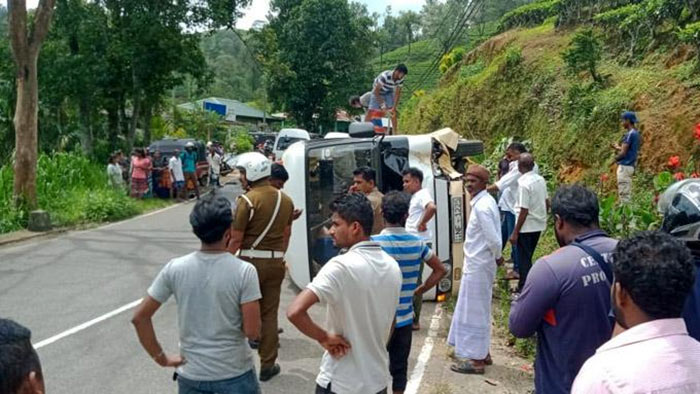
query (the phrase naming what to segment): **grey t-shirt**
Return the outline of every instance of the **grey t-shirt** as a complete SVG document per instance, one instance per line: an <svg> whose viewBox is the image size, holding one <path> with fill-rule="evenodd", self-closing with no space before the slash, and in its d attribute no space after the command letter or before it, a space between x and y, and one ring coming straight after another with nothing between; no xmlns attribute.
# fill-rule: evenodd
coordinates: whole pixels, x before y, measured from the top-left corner
<svg viewBox="0 0 700 394"><path fill-rule="evenodd" d="M176 371L187 379L202 381L222 380L239 376L254 368L252 355L244 333L241 305L261 298L257 273L252 265L235 257L229 253L210 254L199 252L195 252L172 260L164 267L148 290L148 294L158 302L165 303L171 295L175 296L178 309L178 320L181 354L188 361Z"/></svg>

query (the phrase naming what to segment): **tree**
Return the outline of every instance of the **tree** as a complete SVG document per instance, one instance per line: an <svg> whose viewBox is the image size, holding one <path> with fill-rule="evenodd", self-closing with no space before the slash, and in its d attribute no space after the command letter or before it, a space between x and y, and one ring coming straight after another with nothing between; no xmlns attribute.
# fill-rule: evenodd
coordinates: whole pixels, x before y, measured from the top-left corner
<svg viewBox="0 0 700 394"><path fill-rule="evenodd" d="M602 44L592 29L588 28L577 33L572 40L568 49L563 52L562 56L567 65L567 69L569 73L575 75L585 71L589 73L596 83L603 83L602 77L597 73L597 66L602 57Z"/></svg>
<svg viewBox="0 0 700 394"><path fill-rule="evenodd" d="M371 80L369 65L370 51L367 39L370 35L369 27L373 24L365 8L350 7L346 0L305 0L301 2L286 0L273 2L273 9L277 14L266 28L256 35L261 59L264 66L269 96L277 106L288 111L297 122L309 130L318 131L323 125L332 123L337 108L344 106L349 95L356 94Z"/></svg>
<svg viewBox="0 0 700 394"><path fill-rule="evenodd" d="M16 83L17 95L14 119L15 137L15 156L13 194L16 205L26 204L30 208L37 207L36 188L36 172L38 149L38 83L37 62L41 46L49 30L54 10L55 0L40 0L32 24L29 20L25 0L8 0L9 18L9 32L13 58L16 68Z"/></svg>
<svg viewBox="0 0 700 394"><path fill-rule="evenodd" d="M404 12L402 11L397 19L397 23L402 36L408 44L408 53L411 54L411 45L416 39L420 31L420 17L416 12L410 11Z"/></svg>

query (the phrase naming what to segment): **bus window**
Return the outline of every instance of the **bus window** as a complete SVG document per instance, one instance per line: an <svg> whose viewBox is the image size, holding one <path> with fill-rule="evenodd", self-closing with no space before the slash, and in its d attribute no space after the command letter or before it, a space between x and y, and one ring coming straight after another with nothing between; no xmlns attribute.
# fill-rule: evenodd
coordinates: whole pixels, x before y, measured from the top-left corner
<svg viewBox="0 0 700 394"><path fill-rule="evenodd" d="M330 204L339 197L347 193L352 184L353 172L356 168L363 166L373 167L373 150L374 146L372 142L362 142L364 143L345 144L321 147L309 149L307 157L308 162L307 207L309 234L309 240L311 248L311 258L313 259L314 275L321 266L338 253L328 233L331 221Z"/></svg>

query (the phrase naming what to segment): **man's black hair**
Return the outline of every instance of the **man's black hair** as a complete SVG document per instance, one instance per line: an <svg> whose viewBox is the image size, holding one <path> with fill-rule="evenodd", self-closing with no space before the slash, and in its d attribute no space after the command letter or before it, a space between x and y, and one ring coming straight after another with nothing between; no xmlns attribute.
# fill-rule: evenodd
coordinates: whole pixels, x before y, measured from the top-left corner
<svg viewBox="0 0 700 394"><path fill-rule="evenodd" d="M402 63L396 66L395 70L400 72L404 74L404 75L408 75L408 69L406 65Z"/></svg>
<svg viewBox="0 0 700 394"><path fill-rule="evenodd" d="M640 233L626 240L620 241L613 255L613 268L615 281L621 285L630 295L635 304L651 319L680 318L685 301L694 284L695 269L691 253L684 243L668 234L658 231L649 231Z"/></svg>
<svg viewBox="0 0 700 394"><path fill-rule="evenodd" d="M271 166L271 173L270 178L273 179L277 179L282 181L285 182L289 180L289 175L287 171L284 166L278 163L273 163Z"/></svg>
<svg viewBox="0 0 700 394"><path fill-rule="evenodd" d="M33 370L40 379L42 376L39 358L34 348L31 343L31 331L25 327L9 319L0 319L0 393L12 394L17 393L23 382Z"/></svg>
<svg viewBox="0 0 700 394"><path fill-rule="evenodd" d="M404 170L402 173L403 176L408 175L409 175L414 178L417 178L422 185L423 179L423 174L421 170L417 168L413 167L409 168Z"/></svg>
<svg viewBox="0 0 700 394"><path fill-rule="evenodd" d="M349 223L358 222L361 226L364 232L364 235L369 236L371 233L374 222L373 218L374 214L370 203L363 193L351 193L342 196L335 200L330 206L331 212L336 213L344 220Z"/></svg>
<svg viewBox="0 0 700 394"><path fill-rule="evenodd" d="M220 241L223 237L225 232L230 228L233 221L233 216L231 203L225 196L212 192L199 200L193 209L190 215L190 223L196 236L205 244L211 244Z"/></svg>
<svg viewBox="0 0 700 394"><path fill-rule="evenodd" d="M360 96L354 95L350 97L348 102L351 107L355 102L359 103L360 101Z"/></svg>
<svg viewBox="0 0 700 394"><path fill-rule="evenodd" d="M405 226L405 224L408 213L411 197L412 196L407 193L395 190L388 193L383 197L381 206L382 208L382 214L384 219L388 224Z"/></svg>
<svg viewBox="0 0 700 394"><path fill-rule="evenodd" d="M510 144L509 144L506 150L514 150L520 153L526 153L528 152L527 149L524 144L523 144L519 142L514 142Z"/></svg>
<svg viewBox="0 0 700 394"><path fill-rule="evenodd" d="M559 216L565 222L575 226L587 228L595 226L597 227L599 222L599 202L596 194L587 188L578 184L561 186L557 189L552 199L551 206L552 213Z"/></svg>
<svg viewBox="0 0 700 394"><path fill-rule="evenodd" d="M375 183L376 185L376 171L373 169L367 166L363 166L358 168L353 171L353 176L362 176L362 178L366 181L371 181Z"/></svg>

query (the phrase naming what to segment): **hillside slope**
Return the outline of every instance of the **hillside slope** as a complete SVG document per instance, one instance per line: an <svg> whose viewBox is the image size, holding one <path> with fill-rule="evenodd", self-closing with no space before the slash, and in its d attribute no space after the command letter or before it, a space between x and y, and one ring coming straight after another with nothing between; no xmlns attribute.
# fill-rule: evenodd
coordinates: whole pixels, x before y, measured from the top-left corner
<svg viewBox="0 0 700 394"><path fill-rule="evenodd" d="M690 159L697 149L692 130L694 124L700 122L700 76L694 70L695 63L691 47L680 47L653 52L635 66L622 65L610 54L602 61L600 72L607 79L604 87L596 88L583 76L567 76L561 54L569 43L575 31L555 29L552 21L535 28L511 30L490 39L469 53L462 62L451 69L443 76L437 89L421 97L413 97L401 113L401 133L425 133L448 125L465 137L481 139L492 149L507 136L530 141L539 160L546 163L559 181L597 183L600 175L613 171L613 156L609 145L623 136L618 116L625 109L636 110L640 118L643 141L640 159L642 173L654 173L664 168L670 155L680 155L689 172L697 170Z"/></svg>

